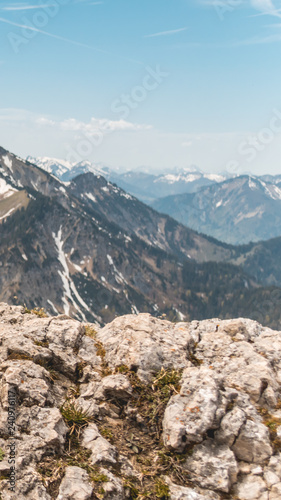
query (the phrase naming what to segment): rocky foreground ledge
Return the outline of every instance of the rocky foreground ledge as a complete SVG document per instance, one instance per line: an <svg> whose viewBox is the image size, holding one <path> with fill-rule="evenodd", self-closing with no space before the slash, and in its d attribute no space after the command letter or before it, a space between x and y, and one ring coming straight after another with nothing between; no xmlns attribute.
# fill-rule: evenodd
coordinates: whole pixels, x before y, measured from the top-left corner
<svg viewBox="0 0 281 500"><path fill-rule="evenodd" d="M59 500L81 500L94 499L117 500L129 499L216 500L228 499L251 500L281 500L281 332L273 331L247 319L221 321L217 320L175 324L143 314L120 317L99 331L94 325L83 325L67 316L45 317L42 311L29 312L22 308L0 304L0 474L2 499Z"/></svg>

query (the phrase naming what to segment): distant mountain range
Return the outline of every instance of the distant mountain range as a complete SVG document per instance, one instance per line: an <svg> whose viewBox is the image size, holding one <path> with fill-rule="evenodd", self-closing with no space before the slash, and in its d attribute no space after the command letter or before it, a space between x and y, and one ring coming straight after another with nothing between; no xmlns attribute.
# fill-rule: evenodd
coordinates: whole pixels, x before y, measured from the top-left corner
<svg viewBox="0 0 281 500"><path fill-rule="evenodd" d="M264 243L234 247L205 236L185 227L167 215L162 215L103 177L89 172L81 175L65 184L46 171L0 148L0 300L16 304L26 304L28 309L42 306L51 313L65 313L80 319L106 323L118 315L132 312L145 311L157 316L165 314L171 319L182 319L189 320L216 317L228 318L236 316L246 316L258 320L275 328L281 328L281 264L276 256L280 255L281 238Z"/></svg>
<svg viewBox="0 0 281 500"><path fill-rule="evenodd" d="M59 179L64 182L68 182L79 175L84 173L91 172L97 175L102 175L105 177L109 177L110 173L110 169L105 166L101 164L94 164L88 161L83 161L76 163L70 163L69 161L46 157L37 157L27 156L26 161L37 166L51 174L55 175Z"/></svg>
<svg viewBox="0 0 281 500"><path fill-rule="evenodd" d="M246 176L240 176L235 178L203 188L197 192L165 197L155 201L151 204L156 210L170 215L180 222L191 228L232 244L239 244L269 239L281 235L281 180L279 176L266 181L261 178Z"/></svg>
<svg viewBox="0 0 281 500"><path fill-rule="evenodd" d="M266 175L259 177L247 175L234 176L229 173L217 174L207 174L194 167L183 169L176 169L172 172L167 172L157 175L146 172L131 171L123 173L115 172L100 164L93 164L87 161L76 164L71 164L63 161L46 158L28 158L45 170L57 176L64 181L69 181L81 173L91 172L97 175L101 175L145 203L149 204L159 212L169 215L181 223L201 233L206 234L225 242L236 245L270 239L281 235L281 175L274 176Z"/></svg>
<svg viewBox="0 0 281 500"><path fill-rule="evenodd" d="M212 174L204 173L195 166L183 169L177 168L170 172L169 171L159 174L152 174L146 171L138 171L116 172L101 164L95 164L88 161L84 161L74 164L61 160L49 158L38 158L29 156L26 160L55 175L62 181L69 181L81 173L91 172L97 175L100 174L126 191L146 203L152 202L162 197L190 192L194 192L203 187L224 181L232 176L228 173L222 174Z"/></svg>

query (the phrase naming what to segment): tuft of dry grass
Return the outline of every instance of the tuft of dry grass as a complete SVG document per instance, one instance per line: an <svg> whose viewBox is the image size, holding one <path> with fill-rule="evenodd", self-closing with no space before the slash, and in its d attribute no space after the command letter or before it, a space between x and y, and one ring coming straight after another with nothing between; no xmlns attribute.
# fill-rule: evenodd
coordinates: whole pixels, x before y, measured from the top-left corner
<svg viewBox="0 0 281 500"><path fill-rule="evenodd" d="M101 466L93 466L90 462L91 451L85 449L81 447L76 435L72 440L72 450L65 450L64 455L56 460L52 457L44 457L37 470L41 476L44 485L52 498L57 498L59 487L65 473L66 466L76 466L84 469L89 475L89 477L93 484L94 491L96 496L93 498L102 498L101 492L103 484L109 480L106 475L100 471Z"/></svg>
<svg viewBox="0 0 281 500"><path fill-rule="evenodd" d="M32 309L28 309L25 305L24 309L23 314L33 314L41 318L44 318L49 317L44 309L45 308L41 308L37 307Z"/></svg>
<svg viewBox="0 0 281 500"><path fill-rule="evenodd" d="M86 325L84 326L85 330L85 336L87 336L93 339L96 339L97 332L96 331L91 325Z"/></svg>
<svg viewBox="0 0 281 500"><path fill-rule="evenodd" d="M281 426L281 419L275 417L270 414L266 408L259 408L258 412L262 415L263 419L263 423L267 426L269 430L269 434L272 446L273 446L274 452L280 451L281 449L281 440L279 436L278 438L277 431L279 426Z"/></svg>
<svg viewBox="0 0 281 500"><path fill-rule="evenodd" d="M47 348L49 347L49 343L48 340L44 340L40 341L36 340L35 339L34 344L41 347Z"/></svg>

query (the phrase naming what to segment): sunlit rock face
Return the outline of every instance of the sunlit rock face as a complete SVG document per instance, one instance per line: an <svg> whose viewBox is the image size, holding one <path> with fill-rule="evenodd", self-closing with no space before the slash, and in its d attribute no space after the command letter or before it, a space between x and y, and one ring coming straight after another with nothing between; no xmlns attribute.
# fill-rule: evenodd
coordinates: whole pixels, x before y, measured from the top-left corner
<svg viewBox="0 0 281 500"><path fill-rule="evenodd" d="M102 329L93 324L81 323L65 315L50 317L0 303L0 459L1 493L4 500L14 498L36 500L56 500L101 498L120 500L132 498L132 491L139 495L149 492L155 499L160 492L174 500L220 500L226 497L241 500L274 500L280 498L281 484L281 412L280 408L281 352L281 332L270 330L249 319L172 323L145 314L121 316ZM15 485L12 489L11 456L16 470Z"/></svg>

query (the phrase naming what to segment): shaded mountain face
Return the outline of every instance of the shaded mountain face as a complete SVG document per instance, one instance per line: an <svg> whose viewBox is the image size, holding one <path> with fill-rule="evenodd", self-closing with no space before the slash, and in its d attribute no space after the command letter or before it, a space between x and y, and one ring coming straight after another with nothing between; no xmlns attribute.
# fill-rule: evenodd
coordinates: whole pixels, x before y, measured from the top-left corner
<svg viewBox="0 0 281 500"><path fill-rule="evenodd" d="M233 263L243 267L244 270L252 276L259 282L265 285L273 285L281 287L281 237L243 246L236 248L235 256L232 260Z"/></svg>
<svg viewBox="0 0 281 500"><path fill-rule="evenodd" d="M168 197L156 201L153 205L155 209L168 214L187 226L231 244L240 244L273 238L281 235L281 189L278 182L274 183L266 182L261 179L247 176L242 176L202 189L196 193Z"/></svg>
<svg viewBox="0 0 281 500"><path fill-rule="evenodd" d="M78 319L106 323L118 315L127 313L148 312L156 316L165 314L172 319L201 319L212 317L249 316L263 321L259 316L265 296L274 290L274 299L268 309L267 324L277 328L281 322L279 288L266 289L240 267L235 266L237 260L243 261L245 252L194 232L181 225L169 217L159 214L99 175L87 174L80 176L67 185L41 169L21 160L8 152L0 150L0 184L3 192L0 199L0 213L4 213L0 222L0 300L16 304L26 304L27 308L43 307L50 313L65 313ZM21 204L14 206L12 211L4 207L7 201L11 204L15 196L22 197ZM248 257L254 249L246 248Z"/></svg>
<svg viewBox="0 0 281 500"><path fill-rule="evenodd" d="M116 224L131 235L135 235L147 244L174 255L181 259L193 259L200 262L225 260L232 257L232 249L228 246L199 234L183 226L170 217L159 213L130 195L115 185L105 180L102 176L98 176L88 173L74 179L68 187L68 192L80 200L86 210L94 210L111 222Z"/></svg>
<svg viewBox="0 0 281 500"><path fill-rule="evenodd" d="M245 245L235 246L222 243L212 238L205 236L176 223L173 219L157 212L126 193L115 185L113 185L100 176L96 177L91 174L76 177L68 187L70 193L81 199L87 210L92 209L96 210L108 220L114 222L131 234L143 239L145 243L154 246L171 254L176 254L181 261L185 261L187 256L188 262L206 263L208 268L210 261L219 263L223 262L241 266L246 273L253 277L256 281L265 285L281 286L281 237L265 241Z"/></svg>

